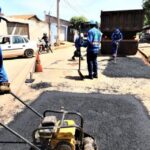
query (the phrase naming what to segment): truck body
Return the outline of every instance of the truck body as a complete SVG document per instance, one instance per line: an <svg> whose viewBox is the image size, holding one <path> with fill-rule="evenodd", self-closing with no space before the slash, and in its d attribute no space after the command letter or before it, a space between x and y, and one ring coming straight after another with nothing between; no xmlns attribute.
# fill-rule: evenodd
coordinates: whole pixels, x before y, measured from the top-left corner
<svg viewBox="0 0 150 150"><path fill-rule="evenodd" d="M101 27L100 27L103 34L102 42L101 46L101 53L104 54L111 54L111 47L112 43L111 39L111 35L115 28L119 28L123 34L123 39L120 43L119 49L118 52L121 55L135 55L138 49L138 40L135 39L137 33L141 31L143 26L144 17L144 13L143 9L138 9L134 10L129 10L111 11L101 11Z"/></svg>

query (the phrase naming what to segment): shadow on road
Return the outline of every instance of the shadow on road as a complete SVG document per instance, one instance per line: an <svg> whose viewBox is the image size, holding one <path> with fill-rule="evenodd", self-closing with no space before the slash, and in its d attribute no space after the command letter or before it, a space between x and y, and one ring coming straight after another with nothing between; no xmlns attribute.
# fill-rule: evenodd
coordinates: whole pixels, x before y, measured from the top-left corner
<svg viewBox="0 0 150 150"><path fill-rule="evenodd" d="M66 76L65 78L67 79L79 81L84 80L79 76Z"/></svg>
<svg viewBox="0 0 150 150"><path fill-rule="evenodd" d="M108 66L107 64L105 71L104 69L103 74L109 77L114 77L123 78L127 77L138 78L143 78L150 79L150 67L144 64L144 63L140 58L130 57L117 57L116 63L113 62L115 61L108 61Z"/></svg>
<svg viewBox="0 0 150 150"><path fill-rule="evenodd" d="M84 118L84 131L94 136L96 139L99 149L100 150L149 150L150 146L150 121L145 108L140 101L135 98L134 96L130 95L114 95L91 93L90 94L84 93L75 93L52 91L48 91L41 94L34 103L30 105L41 113L43 113L45 109L59 110L63 106L67 110L80 112ZM18 114L13 122L9 124L9 126L20 133L25 137L32 141L31 137L33 130L39 126L40 120L37 116L27 109L25 109L22 113ZM0 150L25 150L29 149L28 145L20 144L10 144L0 143ZM0 141L21 141L12 135L3 128L0 132Z"/></svg>

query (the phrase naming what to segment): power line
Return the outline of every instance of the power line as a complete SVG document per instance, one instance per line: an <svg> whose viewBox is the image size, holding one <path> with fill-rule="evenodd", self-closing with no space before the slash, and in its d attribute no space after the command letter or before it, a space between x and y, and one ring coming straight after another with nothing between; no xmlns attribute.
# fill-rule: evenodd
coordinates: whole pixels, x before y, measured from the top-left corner
<svg viewBox="0 0 150 150"><path fill-rule="evenodd" d="M55 1L56 0L52 0L54 1L52 2L50 8L53 9Z"/></svg>
<svg viewBox="0 0 150 150"><path fill-rule="evenodd" d="M74 7L67 1L69 0L64 0L64 1L69 7L70 8L73 10L75 10L73 11L80 15L82 14Z"/></svg>

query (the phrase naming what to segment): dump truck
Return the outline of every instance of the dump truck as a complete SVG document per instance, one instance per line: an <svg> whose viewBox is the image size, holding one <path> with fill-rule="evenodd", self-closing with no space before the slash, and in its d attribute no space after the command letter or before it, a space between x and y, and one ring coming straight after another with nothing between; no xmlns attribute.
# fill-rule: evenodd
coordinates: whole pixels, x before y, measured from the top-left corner
<svg viewBox="0 0 150 150"><path fill-rule="evenodd" d="M134 55L137 53L138 47L138 40L136 39L136 35L137 33L142 31L143 24L144 18L144 10L142 9L138 9L134 10L128 10L110 11L101 11L101 18L100 16L101 22L100 28L103 34L103 36L101 46L101 53L105 55L110 55L111 53L112 42L111 39L111 35L115 28L119 28L123 34L123 39L120 43L118 51L118 54L123 55Z"/></svg>

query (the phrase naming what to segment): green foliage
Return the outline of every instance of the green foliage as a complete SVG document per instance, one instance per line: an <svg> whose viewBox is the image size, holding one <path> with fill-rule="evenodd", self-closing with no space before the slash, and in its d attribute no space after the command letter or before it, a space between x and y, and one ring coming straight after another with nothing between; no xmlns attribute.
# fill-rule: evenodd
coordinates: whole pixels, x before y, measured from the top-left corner
<svg viewBox="0 0 150 150"><path fill-rule="evenodd" d="M72 25L75 29L78 29L80 23L83 22L87 22L89 20L83 16L75 16L71 18L70 21Z"/></svg>
<svg viewBox="0 0 150 150"><path fill-rule="evenodd" d="M143 8L145 11L145 15L144 24L146 25L150 25L150 0L143 0Z"/></svg>

